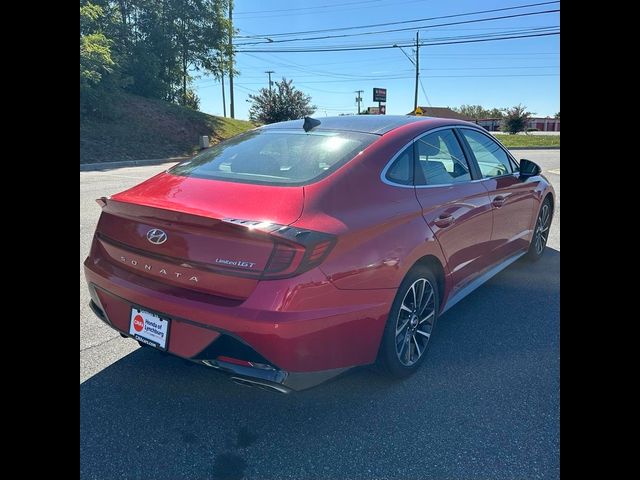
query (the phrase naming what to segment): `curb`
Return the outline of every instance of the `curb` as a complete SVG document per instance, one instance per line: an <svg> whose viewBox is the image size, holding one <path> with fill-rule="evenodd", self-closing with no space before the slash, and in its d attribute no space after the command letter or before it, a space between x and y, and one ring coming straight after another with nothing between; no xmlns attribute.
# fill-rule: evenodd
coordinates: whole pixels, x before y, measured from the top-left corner
<svg viewBox="0 0 640 480"><path fill-rule="evenodd" d="M528 147L504 147L510 150L560 150L560 146L550 146L548 147L544 146L532 146Z"/></svg>
<svg viewBox="0 0 640 480"><path fill-rule="evenodd" d="M175 157L160 159L131 160L127 161L107 162L80 164L80 171L90 171L110 169L135 166L156 165L166 163L179 162L193 157L185 156L187 157Z"/></svg>

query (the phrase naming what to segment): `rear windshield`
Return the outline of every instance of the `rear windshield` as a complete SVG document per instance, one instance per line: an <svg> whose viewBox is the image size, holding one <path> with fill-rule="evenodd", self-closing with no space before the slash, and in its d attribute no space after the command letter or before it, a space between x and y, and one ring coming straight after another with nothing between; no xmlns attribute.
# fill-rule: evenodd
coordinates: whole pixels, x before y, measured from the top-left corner
<svg viewBox="0 0 640 480"><path fill-rule="evenodd" d="M242 182L278 185L304 185L324 177L344 164L373 142L381 137L373 134L354 132L320 131L306 133L302 131L255 129L232 138L204 151L193 158L175 166L168 171L175 175Z"/></svg>

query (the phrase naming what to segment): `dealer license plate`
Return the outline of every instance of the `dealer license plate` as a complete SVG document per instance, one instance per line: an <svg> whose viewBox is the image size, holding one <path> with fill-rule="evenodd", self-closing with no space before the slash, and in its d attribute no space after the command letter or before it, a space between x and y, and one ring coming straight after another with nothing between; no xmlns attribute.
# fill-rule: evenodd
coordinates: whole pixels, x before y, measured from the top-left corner
<svg viewBox="0 0 640 480"><path fill-rule="evenodd" d="M166 318L162 318L154 313L133 307L131 311L130 325L129 334L139 341L156 348L167 351L170 320Z"/></svg>

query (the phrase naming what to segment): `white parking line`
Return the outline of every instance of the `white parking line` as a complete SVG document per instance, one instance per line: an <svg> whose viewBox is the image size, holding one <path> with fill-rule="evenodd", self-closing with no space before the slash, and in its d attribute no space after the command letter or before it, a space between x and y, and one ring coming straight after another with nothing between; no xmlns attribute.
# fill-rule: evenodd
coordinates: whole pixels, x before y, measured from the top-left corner
<svg viewBox="0 0 640 480"><path fill-rule="evenodd" d="M548 170L549 173L553 173L559 175L560 175L560 170L559 168L557 169Z"/></svg>
<svg viewBox="0 0 640 480"><path fill-rule="evenodd" d="M114 177L125 178L141 180L142 180L148 177L146 176L133 176L114 174L110 173L100 172L101 177L102 176L109 176Z"/></svg>

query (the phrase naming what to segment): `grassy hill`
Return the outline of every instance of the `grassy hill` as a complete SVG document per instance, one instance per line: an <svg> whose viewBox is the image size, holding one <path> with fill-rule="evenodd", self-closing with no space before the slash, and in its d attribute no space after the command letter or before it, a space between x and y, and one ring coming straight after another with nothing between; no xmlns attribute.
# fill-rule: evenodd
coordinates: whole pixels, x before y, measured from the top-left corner
<svg viewBox="0 0 640 480"><path fill-rule="evenodd" d="M157 100L126 94L114 98L111 104L112 111L106 119L90 118L80 118L80 163L89 163L113 161L151 159L173 157L193 154L198 148L198 137L207 134L213 144L254 127L251 122L213 116Z"/></svg>

